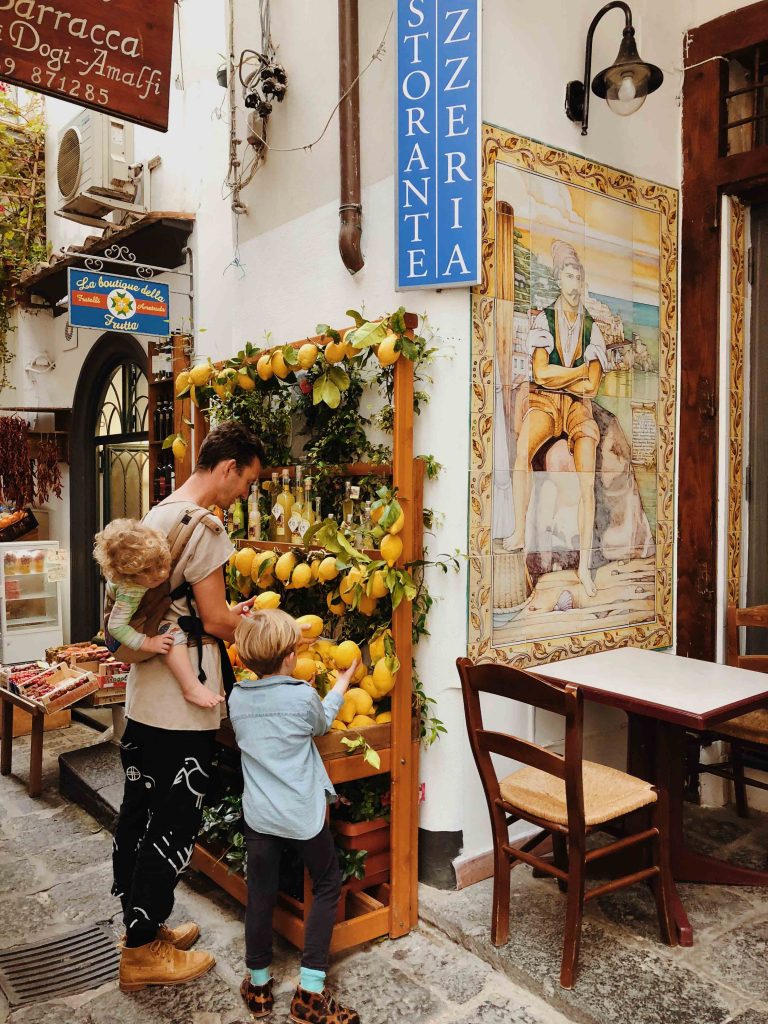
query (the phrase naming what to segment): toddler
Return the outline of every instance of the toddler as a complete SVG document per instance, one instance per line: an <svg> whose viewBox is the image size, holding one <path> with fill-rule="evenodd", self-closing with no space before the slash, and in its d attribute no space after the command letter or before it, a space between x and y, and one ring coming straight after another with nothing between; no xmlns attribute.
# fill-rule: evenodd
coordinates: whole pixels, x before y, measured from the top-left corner
<svg viewBox="0 0 768 1024"><path fill-rule="evenodd" d="M312 738L326 733L339 711L358 663L338 675L336 683L322 702L311 684L291 677L303 632L295 620L281 610L263 610L241 621L234 636L240 658L261 679L237 684L229 698L230 718L242 756L244 782L243 807L247 853L246 965L250 971L240 987L243 998L253 1016L266 1016L273 1008L272 980L269 969L272 959L272 917L276 899L281 849L287 843L300 854L312 880L313 899L306 926L299 982L291 1004L290 1015L294 1024L359 1024L358 1013L337 1003L325 987L329 948L341 890L341 869L325 811L336 795Z"/></svg>
<svg viewBox="0 0 768 1024"><path fill-rule="evenodd" d="M106 646L114 653L123 644L131 649L165 655L169 669L179 684L185 700L203 708L213 707L224 701L223 697L212 692L197 678L187 653L187 635L169 620L162 623L158 635L151 637L137 631L129 624L146 592L168 580L171 569L171 555L167 539L163 533L132 519L115 519L95 539L94 556L107 580L114 602L105 631Z"/></svg>

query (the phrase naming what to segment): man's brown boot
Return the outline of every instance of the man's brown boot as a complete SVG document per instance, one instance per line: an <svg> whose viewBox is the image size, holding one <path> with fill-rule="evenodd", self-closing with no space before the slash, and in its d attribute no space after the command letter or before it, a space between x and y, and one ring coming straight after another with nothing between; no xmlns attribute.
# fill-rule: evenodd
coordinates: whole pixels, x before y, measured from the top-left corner
<svg viewBox="0 0 768 1024"><path fill-rule="evenodd" d="M156 938L173 946L177 949L184 951L189 950L201 933L199 927L195 922L186 922L174 928L170 928L164 925L159 928L157 933ZM125 946L126 936L124 933L121 939L121 945Z"/></svg>
<svg viewBox="0 0 768 1024"><path fill-rule="evenodd" d="M157 986L182 984L193 980L203 975L215 965L215 959L211 954L200 951L187 952L179 950L167 942L157 939L152 942L139 947L122 949L119 970L119 986L121 991L128 992L138 991L150 985Z"/></svg>

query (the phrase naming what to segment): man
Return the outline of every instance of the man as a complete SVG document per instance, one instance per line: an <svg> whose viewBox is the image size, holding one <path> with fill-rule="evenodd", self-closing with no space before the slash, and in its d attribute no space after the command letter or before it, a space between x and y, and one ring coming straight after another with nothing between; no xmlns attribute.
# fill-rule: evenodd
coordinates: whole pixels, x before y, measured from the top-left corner
<svg viewBox="0 0 768 1024"><path fill-rule="evenodd" d="M590 398L596 395L607 364L606 346L600 329L585 308L582 299L585 281L584 269L574 246L557 239L552 246L553 273L561 293L555 301L538 314L528 335L529 348L532 356L532 387L522 410L522 422L518 433L512 492L515 522L514 532L502 542L506 550L519 550L525 545L525 521L531 494L533 458L545 443L565 436L573 457L580 490L578 517L579 537L579 579L587 596L592 597L596 592L590 569L595 512L594 481L599 430L593 416Z"/></svg>
<svg viewBox="0 0 768 1024"><path fill-rule="evenodd" d="M176 984L199 977L214 965L214 957L203 951L188 951L200 933L194 922L170 930L164 923L172 910L175 884L190 860L200 823L220 719L226 714L226 703L208 709L188 703L161 655L131 667L126 700L127 725L120 748L125 775L125 788L113 843L114 894L122 900L126 934L119 969L120 989L131 992L151 985ZM211 513L199 522L179 557L170 579L172 593L186 582L202 629L201 645L191 637L188 651L195 672L216 695L222 693L222 670L217 640L231 641L247 603L228 608L223 569L234 549L218 519ZM168 535L187 509L230 506L235 499L247 497L252 483L258 479L264 452L261 442L242 425L229 420L212 431L202 444L195 471L185 483L147 514L143 522ZM190 600L176 595L167 616L172 622L190 614Z"/></svg>

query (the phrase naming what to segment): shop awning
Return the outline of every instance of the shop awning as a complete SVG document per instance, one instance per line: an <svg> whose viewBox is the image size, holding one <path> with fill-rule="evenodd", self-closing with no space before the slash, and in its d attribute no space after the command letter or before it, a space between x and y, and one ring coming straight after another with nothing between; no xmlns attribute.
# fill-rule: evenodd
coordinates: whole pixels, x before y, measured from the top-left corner
<svg viewBox="0 0 768 1024"><path fill-rule="evenodd" d="M101 237L79 248L77 252L68 251L67 255L22 281L17 288L17 298L24 307L37 309L49 308L55 317L66 310L58 303L67 295L67 268L71 266L85 267L84 259L94 257L102 261L104 270L131 275L130 263L172 270L186 263L185 249L194 226L194 215L174 212L153 212L130 226L108 236ZM119 262L110 261L107 252Z"/></svg>

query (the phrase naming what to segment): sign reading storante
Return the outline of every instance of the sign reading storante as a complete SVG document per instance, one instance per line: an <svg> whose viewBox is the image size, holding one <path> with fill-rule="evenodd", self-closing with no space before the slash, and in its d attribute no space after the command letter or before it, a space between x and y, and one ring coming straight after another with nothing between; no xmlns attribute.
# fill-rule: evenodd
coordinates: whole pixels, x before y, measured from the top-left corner
<svg viewBox="0 0 768 1024"><path fill-rule="evenodd" d="M112 113L131 121L161 130L167 131L169 86L173 35L174 0L159 0L138 4L133 0L53 0L49 4L36 0L0 0L0 79L83 106Z"/></svg>
<svg viewBox="0 0 768 1024"><path fill-rule="evenodd" d="M397 288L465 286L480 282L480 32L481 0L398 0L397 117Z"/></svg>
<svg viewBox="0 0 768 1024"><path fill-rule="evenodd" d="M166 284L108 273L83 270L70 267L68 271L69 319L72 326L102 330L168 337L170 333L170 287Z"/></svg>

